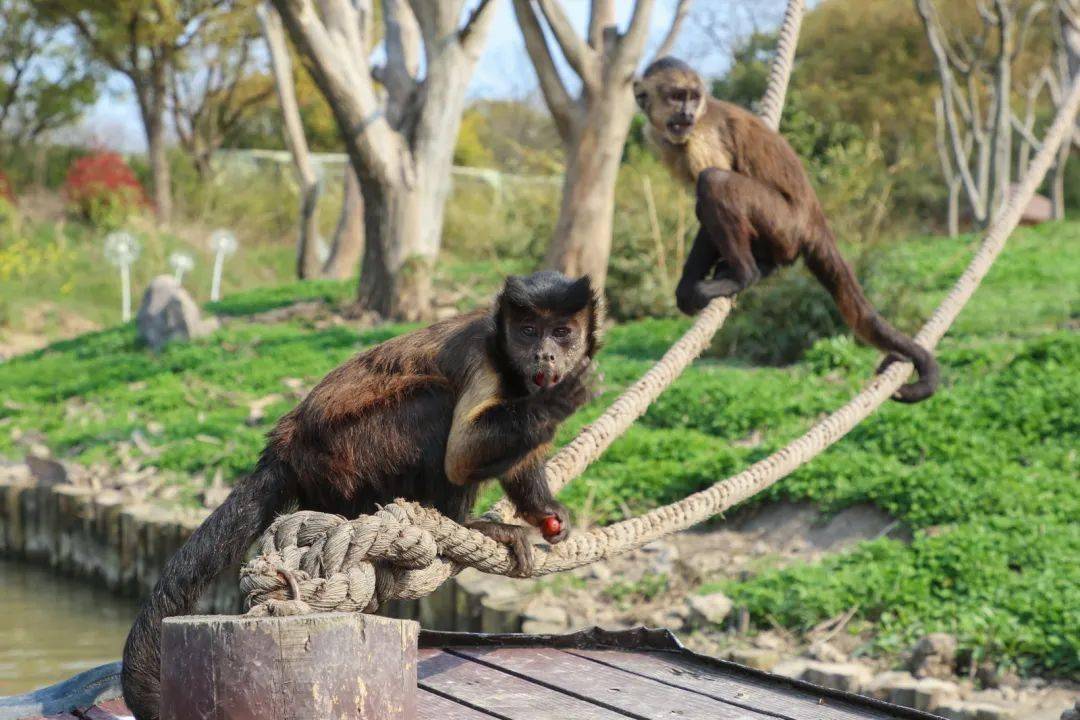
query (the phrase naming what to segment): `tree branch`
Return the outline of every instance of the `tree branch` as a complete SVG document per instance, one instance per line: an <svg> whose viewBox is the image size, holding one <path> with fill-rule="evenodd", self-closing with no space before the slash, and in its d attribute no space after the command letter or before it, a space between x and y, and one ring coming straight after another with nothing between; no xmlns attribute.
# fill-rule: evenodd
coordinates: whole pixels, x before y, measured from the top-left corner
<svg viewBox="0 0 1080 720"><path fill-rule="evenodd" d="M692 0L679 0L674 17L666 35L660 46L657 49L653 58L654 60L667 55L671 52L682 25L689 11Z"/></svg>
<svg viewBox="0 0 1080 720"><path fill-rule="evenodd" d="M590 47L595 51L601 54L604 50L603 40L605 29L615 25L615 17L614 0L592 0L590 7L590 14L588 23L587 38Z"/></svg>
<svg viewBox="0 0 1080 720"><path fill-rule="evenodd" d="M495 3L490 0L481 0L479 4L472 12L458 34L459 43L467 55L478 57L487 34L487 30L495 14Z"/></svg>
<svg viewBox="0 0 1080 720"><path fill-rule="evenodd" d="M540 9L562 53L571 67L585 83L590 83L596 81L596 54L582 38L578 36L569 19L565 14L558 0L537 0Z"/></svg>
<svg viewBox="0 0 1080 720"><path fill-rule="evenodd" d="M611 66L611 71L618 75L632 76L643 53L644 46L647 39L649 22L655 0L637 0L630 23L626 31L619 40Z"/></svg>
<svg viewBox="0 0 1080 720"><path fill-rule="evenodd" d="M524 39L527 51L536 72L540 88L560 136L564 143L568 143L572 135L575 122L574 102L571 98L555 66L538 17L529 0L512 0L516 17Z"/></svg>

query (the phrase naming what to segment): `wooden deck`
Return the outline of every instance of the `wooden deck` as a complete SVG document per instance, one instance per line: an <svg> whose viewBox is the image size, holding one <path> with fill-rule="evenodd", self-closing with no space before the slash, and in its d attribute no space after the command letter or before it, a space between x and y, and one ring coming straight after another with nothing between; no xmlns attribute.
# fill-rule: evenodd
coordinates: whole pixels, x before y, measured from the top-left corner
<svg viewBox="0 0 1080 720"><path fill-rule="evenodd" d="M664 631L605 632L596 630L561 636L488 635L422 632L418 669L418 720L617 720L634 717L639 720L861 720L930 719L936 716L784 678L688 652ZM67 720L121 720L131 717L121 700L110 700L88 708L46 717Z"/></svg>

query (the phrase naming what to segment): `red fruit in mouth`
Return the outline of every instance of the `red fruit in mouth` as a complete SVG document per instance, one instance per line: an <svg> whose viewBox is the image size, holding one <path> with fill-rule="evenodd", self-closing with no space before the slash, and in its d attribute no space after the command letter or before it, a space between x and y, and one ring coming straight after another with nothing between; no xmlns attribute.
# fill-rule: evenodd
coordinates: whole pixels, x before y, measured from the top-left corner
<svg viewBox="0 0 1080 720"><path fill-rule="evenodd" d="M554 385L559 383L560 377L556 372L552 377L552 384Z"/></svg>
<svg viewBox="0 0 1080 720"><path fill-rule="evenodd" d="M545 376L544 372L537 372L534 376L533 381L535 385L542 387L544 382Z"/></svg>
<svg viewBox="0 0 1080 720"><path fill-rule="evenodd" d="M547 516L542 520L541 527L542 534L546 538L550 538L556 536L561 532L562 526L560 520L555 516Z"/></svg>

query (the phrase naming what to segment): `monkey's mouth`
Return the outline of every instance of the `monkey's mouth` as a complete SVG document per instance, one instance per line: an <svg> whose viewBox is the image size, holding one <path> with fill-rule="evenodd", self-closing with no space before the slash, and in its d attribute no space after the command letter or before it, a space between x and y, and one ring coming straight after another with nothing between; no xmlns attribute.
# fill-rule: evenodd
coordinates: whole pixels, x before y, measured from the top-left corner
<svg viewBox="0 0 1080 720"><path fill-rule="evenodd" d="M535 373L532 379L535 386L539 388L552 387L558 384L558 383L561 378L557 371L551 371L547 372L540 370Z"/></svg>
<svg viewBox="0 0 1080 720"><path fill-rule="evenodd" d="M676 118L671 120L667 124L667 128L673 135L681 137L689 133L693 126L693 121L688 118Z"/></svg>

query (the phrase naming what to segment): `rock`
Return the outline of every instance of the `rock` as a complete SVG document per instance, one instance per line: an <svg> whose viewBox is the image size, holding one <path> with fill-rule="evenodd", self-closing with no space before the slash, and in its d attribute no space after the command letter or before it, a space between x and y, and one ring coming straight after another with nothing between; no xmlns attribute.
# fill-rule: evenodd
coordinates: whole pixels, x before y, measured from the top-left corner
<svg viewBox="0 0 1080 720"><path fill-rule="evenodd" d="M1080 720L1080 699L1075 704L1073 708L1067 709L1062 713L1060 720Z"/></svg>
<svg viewBox="0 0 1080 720"><path fill-rule="evenodd" d="M203 320L196 303L172 276L162 275L153 279L144 294L136 319L139 336L156 352L171 341L185 341L206 335L218 327L216 319Z"/></svg>
<svg viewBox="0 0 1080 720"><path fill-rule="evenodd" d="M68 474L64 466L58 461L37 455L32 454L26 456L25 463L32 476L36 481L38 485L50 486L68 483Z"/></svg>
<svg viewBox="0 0 1080 720"><path fill-rule="evenodd" d="M587 566L584 570L583 577L603 582L607 582L612 579L613 573L606 563L600 562Z"/></svg>
<svg viewBox="0 0 1080 720"><path fill-rule="evenodd" d="M568 623L569 619L567 611L562 607L545 603L543 601L533 600L526 607L523 613L523 618L528 621L533 621L559 625L565 627Z"/></svg>
<svg viewBox="0 0 1080 720"><path fill-rule="evenodd" d="M644 545L641 550L648 564L648 571L660 575L668 575L673 572L675 562L680 557L676 546L668 542L657 540Z"/></svg>
<svg viewBox="0 0 1080 720"><path fill-rule="evenodd" d="M968 714L967 703L959 700L947 700L936 707L934 713L948 720L971 720L971 716Z"/></svg>
<svg viewBox="0 0 1080 720"><path fill-rule="evenodd" d="M919 679L915 689L914 703L911 707L921 710L932 710L945 701L957 698L959 694L959 687L954 683L934 678Z"/></svg>
<svg viewBox="0 0 1080 720"><path fill-rule="evenodd" d="M960 693L959 687L954 683L934 678L918 679L905 672L887 672L875 677L868 687L868 694L894 704L920 710L932 710L943 702L957 699Z"/></svg>
<svg viewBox="0 0 1080 720"><path fill-rule="evenodd" d="M817 661L809 661L806 666L802 679L815 684L843 691L858 693L872 681L872 675L870 669L865 666L854 663L828 663Z"/></svg>
<svg viewBox="0 0 1080 720"><path fill-rule="evenodd" d="M925 677L945 679L952 677L956 659L957 643L955 637L946 633L934 633L925 636L912 648L908 662L908 668L914 676L921 678Z"/></svg>
<svg viewBox="0 0 1080 720"><path fill-rule="evenodd" d="M758 648L733 648L728 654L730 660L735 663L765 671L771 671L777 666L780 661L780 656L778 652L773 650Z"/></svg>
<svg viewBox="0 0 1080 720"><path fill-rule="evenodd" d="M866 688L866 694L881 700L886 700L897 692L910 689L913 698L914 688L918 682L910 673L901 671L888 671L876 675Z"/></svg>
<svg viewBox="0 0 1080 720"><path fill-rule="evenodd" d="M968 717L972 720L1011 720L1017 715L1010 708L990 703L964 703L963 705L968 713Z"/></svg>
<svg viewBox="0 0 1080 720"><path fill-rule="evenodd" d="M720 624L732 610L733 603L727 596L720 592L716 592L706 595L693 595L686 598L689 609L689 618L692 624L703 625L709 624L714 625Z"/></svg>
<svg viewBox="0 0 1080 720"><path fill-rule="evenodd" d="M751 641L754 646L759 648L773 650L781 650L785 645L784 640L776 633L772 631L764 631L757 634Z"/></svg>
<svg viewBox="0 0 1080 720"><path fill-rule="evenodd" d="M683 629L685 622L685 616L672 609L655 612L651 615L649 621L649 626L664 628L675 631Z"/></svg>
<svg viewBox="0 0 1080 720"><path fill-rule="evenodd" d="M796 658L781 661L770 670L773 674L794 679L802 679L808 664L807 660Z"/></svg>
<svg viewBox="0 0 1080 720"><path fill-rule="evenodd" d="M813 658L820 661L832 663L842 663L847 661L847 655L828 642L814 643L808 650L808 654Z"/></svg>
<svg viewBox="0 0 1080 720"><path fill-rule="evenodd" d="M1045 196L1040 194L1034 194L1022 212L1020 222L1024 225L1036 225L1053 219L1053 206L1051 200ZM1010 192L1012 192L1019 186L1015 183L1010 185Z"/></svg>

